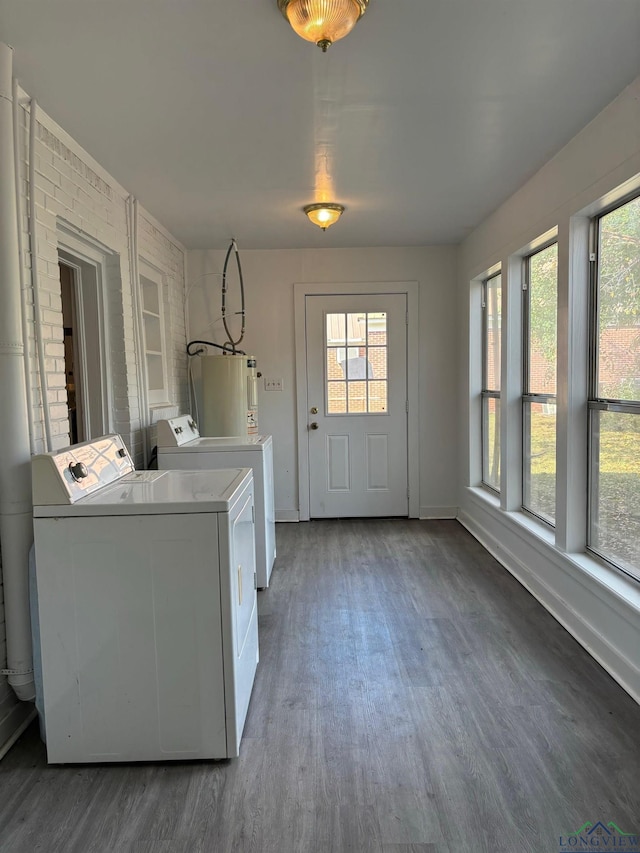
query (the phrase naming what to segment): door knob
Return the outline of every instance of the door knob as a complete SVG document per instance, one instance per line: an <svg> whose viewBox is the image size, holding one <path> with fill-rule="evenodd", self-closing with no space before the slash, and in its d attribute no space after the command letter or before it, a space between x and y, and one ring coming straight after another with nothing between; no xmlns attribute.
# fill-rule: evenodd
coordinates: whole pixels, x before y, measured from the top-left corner
<svg viewBox="0 0 640 853"><path fill-rule="evenodd" d="M316 414L318 413L318 408L314 406L310 409L310 413L315 415Z"/></svg>
<svg viewBox="0 0 640 853"><path fill-rule="evenodd" d="M318 423L316 422L312 422L310 425L310 429L313 430L317 430L318 428Z"/></svg>

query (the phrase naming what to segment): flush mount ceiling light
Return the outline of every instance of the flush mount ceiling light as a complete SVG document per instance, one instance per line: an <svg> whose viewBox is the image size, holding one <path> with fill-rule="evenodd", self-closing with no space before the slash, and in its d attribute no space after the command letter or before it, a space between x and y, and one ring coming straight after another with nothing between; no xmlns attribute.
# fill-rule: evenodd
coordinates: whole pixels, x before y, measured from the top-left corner
<svg viewBox="0 0 640 853"><path fill-rule="evenodd" d="M346 36L366 10L369 0L278 0L278 7L296 33L304 39L315 43L325 52L332 43Z"/></svg>
<svg viewBox="0 0 640 853"><path fill-rule="evenodd" d="M336 222L345 210L345 206L335 203L315 203L303 207L303 211L313 223L317 225L324 231Z"/></svg>

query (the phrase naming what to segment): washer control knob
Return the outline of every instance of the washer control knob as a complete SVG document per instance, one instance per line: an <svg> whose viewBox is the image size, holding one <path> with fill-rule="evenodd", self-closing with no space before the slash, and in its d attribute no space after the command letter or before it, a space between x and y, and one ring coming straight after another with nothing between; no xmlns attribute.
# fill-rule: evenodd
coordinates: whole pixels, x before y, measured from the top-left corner
<svg viewBox="0 0 640 853"><path fill-rule="evenodd" d="M78 462L69 464L69 469L72 476L75 481L78 481L88 476L88 470L85 464L81 462Z"/></svg>

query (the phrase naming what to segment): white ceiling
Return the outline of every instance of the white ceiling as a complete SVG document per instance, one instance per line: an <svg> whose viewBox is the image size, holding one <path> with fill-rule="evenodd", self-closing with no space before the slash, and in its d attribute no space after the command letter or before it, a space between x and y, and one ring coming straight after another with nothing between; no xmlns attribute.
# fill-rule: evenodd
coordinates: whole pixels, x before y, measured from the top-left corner
<svg viewBox="0 0 640 853"><path fill-rule="evenodd" d="M15 75L40 105L179 239L189 248L224 248L233 234L241 248L399 246L456 243L519 186L640 73L640 0L370 0L370 8L351 34L324 53L295 35L270 0L0 0L0 39L15 47ZM301 214L302 205L314 201L322 183L347 210L340 222L324 234Z"/></svg>

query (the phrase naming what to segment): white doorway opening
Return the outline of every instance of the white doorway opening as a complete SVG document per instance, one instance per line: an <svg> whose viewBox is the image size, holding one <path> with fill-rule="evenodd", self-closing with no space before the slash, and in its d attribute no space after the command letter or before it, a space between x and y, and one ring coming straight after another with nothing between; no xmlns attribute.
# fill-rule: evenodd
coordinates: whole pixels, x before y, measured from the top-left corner
<svg viewBox="0 0 640 853"><path fill-rule="evenodd" d="M111 431L109 367L107 357L107 335L106 314L103 290L105 258L100 251L73 236L66 235L59 242L58 255L64 334L64 369L71 444L94 439Z"/></svg>

